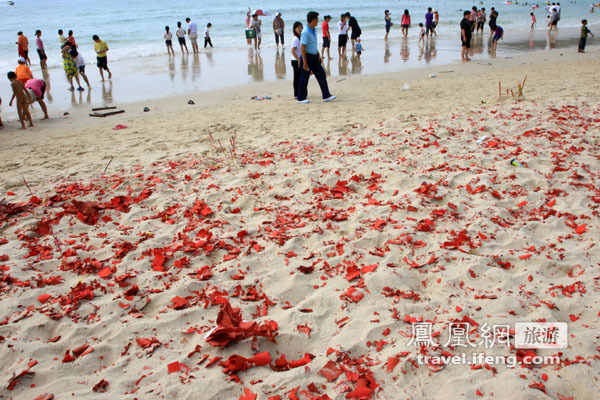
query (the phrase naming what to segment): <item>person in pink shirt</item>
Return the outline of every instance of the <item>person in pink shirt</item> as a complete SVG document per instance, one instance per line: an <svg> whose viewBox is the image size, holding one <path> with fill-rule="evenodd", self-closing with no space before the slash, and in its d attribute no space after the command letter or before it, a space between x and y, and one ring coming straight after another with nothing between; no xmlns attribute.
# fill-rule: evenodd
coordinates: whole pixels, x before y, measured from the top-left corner
<svg viewBox="0 0 600 400"><path fill-rule="evenodd" d="M38 79L29 79L25 84L25 91L27 95L27 103L30 104L37 100L41 107L44 114L44 120L49 118L46 105L44 101L44 96L46 89L46 84L44 80Z"/></svg>
<svg viewBox="0 0 600 400"><path fill-rule="evenodd" d="M41 68L43 69L47 69L47 55L46 55L43 42L41 38L42 34L41 30L36 30L35 34L36 36L36 40L37 52L39 56L40 60Z"/></svg>
<svg viewBox="0 0 600 400"><path fill-rule="evenodd" d="M328 59L330 60L334 59L330 56L331 34L330 36L329 21L331 20L331 16L327 15L326 15L322 24L322 29L323 41L322 45L321 58L324 58L324 53L326 48L327 50Z"/></svg>

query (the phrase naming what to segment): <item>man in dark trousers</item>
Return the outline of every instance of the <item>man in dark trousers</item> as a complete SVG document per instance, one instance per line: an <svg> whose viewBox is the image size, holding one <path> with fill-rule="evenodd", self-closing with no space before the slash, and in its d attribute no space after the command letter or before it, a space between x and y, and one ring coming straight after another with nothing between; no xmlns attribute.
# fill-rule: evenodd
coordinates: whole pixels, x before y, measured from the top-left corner
<svg viewBox="0 0 600 400"><path fill-rule="evenodd" d="M315 76L321 89L324 103L337 99L329 91L325 72L321 64L321 58L318 50L316 28L318 24L318 12L312 11L307 14L307 25L302 32L300 41L301 45L301 73L299 85L298 104L305 104L310 102L307 98L307 89L311 71Z"/></svg>

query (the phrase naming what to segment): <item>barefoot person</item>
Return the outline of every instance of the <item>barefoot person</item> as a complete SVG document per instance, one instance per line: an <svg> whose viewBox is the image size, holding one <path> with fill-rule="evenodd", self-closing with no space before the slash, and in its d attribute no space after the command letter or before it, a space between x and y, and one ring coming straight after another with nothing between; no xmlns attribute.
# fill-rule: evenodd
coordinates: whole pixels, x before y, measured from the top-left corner
<svg viewBox="0 0 600 400"><path fill-rule="evenodd" d="M36 100L41 107L44 114L43 120L49 119L47 107L44 101L44 97L46 89L46 84L44 80L38 79L31 79L24 85L26 92L29 96L28 101L27 99L28 104L33 104Z"/></svg>
<svg viewBox="0 0 600 400"><path fill-rule="evenodd" d="M496 51L497 47L498 41L503 39L504 32L502 27L498 25L497 25L495 30L494 35L492 39L492 51Z"/></svg>
<svg viewBox="0 0 600 400"><path fill-rule="evenodd" d="M588 27L588 23L587 19L584 19L580 22L582 23L580 39L578 47L578 52L581 53L585 53L585 48L588 34L594 37L593 33L592 33Z"/></svg>
<svg viewBox="0 0 600 400"><path fill-rule="evenodd" d="M408 32L409 27L410 29L411 23L411 18L408 9L405 9L401 21L401 25L402 33L404 38L407 38Z"/></svg>
<svg viewBox="0 0 600 400"><path fill-rule="evenodd" d="M257 15L256 13L252 15L252 20L250 26L251 29L255 31L254 38L254 44L255 50L260 51L260 48L262 40L262 36L261 29L262 22L258 17L258 13Z"/></svg>
<svg viewBox="0 0 600 400"><path fill-rule="evenodd" d="M327 49L327 55L329 60L333 60L330 54L331 38L329 23L331 19L331 16L327 15L326 15L322 24L322 34L323 38L321 54L321 58L324 58L325 49Z"/></svg>
<svg viewBox="0 0 600 400"><path fill-rule="evenodd" d="M434 15L431 7L429 7L427 12L425 15L425 21L426 35L428 38L433 36L433 31Z"/></svg>
<svg viewBox="0 0 600 400"><path fill-rule="evenodd" d="M340 19L338 23L338 28L339 32L338 37L338 53L340 58L345 57L346 53L346 49L348 37L348 26L346 16L345 14L341 14Z"/></svg>
<svg viewBox="0 0 600 400"><path fill-rule="evenodd" d="M173 35L171 31L170 33L170 28L169 26L165 26L165 35L164 33L165 44L167 48L169 56L173 55L174 57L174 51L172 45L172 37Z"/></svg>
<svg viewBox="0 0 600 400"><path fill-rule="evenodd" d="M385 29L386 33L384 39L385 40L387 41L390 30L392 26L391 18L391 14L389 10L385 10Z"/></svg>
<svg viewBox="0 0 600 400"><path fill-rule="evenodd" d="M180 44L180 47L183 55L184 51L184 47L185 48L185 52L189 54L189 50L188 50L185 37L186 33L185 29L182 28L182 23L178 20L177 25L176 35L178 39L178 43Z"/></svg>
<svg viewBox="0 0 600 400"><path fill-rule="evenodd" d="M250 45L251 45L252 41L252 37L250 36L249 35L248 31L252 31L251 27L250 29L252 19L251 15L252 15L250 7L249 6L246 16L246 21L245 19L246 27L246 34L247 44Z"/></svg>
<svg viewBox="0 0 600 400"><path fill-rule="evenodd" d="M13 91L13 94L8 106L11 106L16 97L16 105L19 118L21 125L21 130L26 130L25 121L29 121L29 126L32 127L34 126L26 103L25 90L23 83L18 80L16 74L11 71L7 73L7 78L11 83L11 87Z"/></svg>
<svg viewBox="0 0 600 400"><path fill-rule="evenodd" d="M41 30L36 30L36 40L37 52L40 59L40 64L42 69L47 69L47 57L45 51L43 42L41 38L42 34Z"/></svg>
<svg viewBox="0 0 600 400"><path fill-rule="evenodd" d="M361 36L362 32L360 27L355 17L351 15L351 13L350 12L346 12L346 16L348 20L348 25L351 30L351 34L350 37L352 45L352 51L355 52L355 45L356 39L357 39Z"/></svg>
<svg viewBox="0 0 600 400"><path fill-rule="evenodd" d="M87 76L85 72L85 62L82 56L75 47L71 46L70 54L76 67L78 70L79 75L83 78L86 83L88 87L88 89L92 87L91 86Z"/></svg>
<svg viewBox="0 0 600 400"><path fill-rule="evenodd" d="M212 40L211 42L210 29L212 28L212 24L209 22L205 28L204 31L204 48L207 48L207 45L210 45L211 49L213 47Z"/></svg>
<svg viewBox="0 0 600 400"><path fill-rule="evenodd" d="M188 36L192 45L193 53L197 53L199 52L197 43L198 33L197 23L192 21L191 21L190 17L186 18L186 22L188 25Z"/></svg>
<svg viewBox="0 0 600 400"><path fill-rule="evenodd" d="M281 13L276 13L275 17L273 21L273 27L275 38L277 48L279 47L279 43L281 40L281 44L283 48L285 46L284 41L284 31L285 25L284 21L281 17Z"/></svg>
<svg viewBox="0 0 600 400"><path fill-rule="evenodd" d="M28 55L29 51L28 46L28 41L27 37L23 34L24 33L20 31L17 33L18 37L16 44L18 45L18 55L26 60L27 65L31 65L30 60Z"/></svg>
<svg viewBox="0 0 600 400"><path fill-rule="evenodd" d="M462 42L461 57L462 61L464 62L471 61L468 57L468 53L470 48L471 36L472 38L471 25L469 19L471 12L467 10L468 11L464 11L464 17L460 23L461 31L461 44Z"/></svg>
<svg viewBox="0 0 600 400"><path fill-rule="evenodd" d="M314 11L310 11L307 15L307 25L302 32L300 41L301 45L301 74L298 92L298 103L305 104L310 102L307 98L307 92L308 84L311 73L313 73L318 82L322 92L323 101L327 102L337 99L329 91L325 72L322 66L317 44L317 39L316 28L318 24L318 13Z"/></svg>
<svg viewBox="0 0 600 400"><path fill-rule="evenodd" d="M97 66L99 70L101 77L101 81L104 81L104 77L103 70L106 70L108 74L108 79L112 79L112 74L109 68L108 69L107 54L109 48L106 42L101 40L98 35L93 35L94 47L95 51L97 55Z"/></svg>

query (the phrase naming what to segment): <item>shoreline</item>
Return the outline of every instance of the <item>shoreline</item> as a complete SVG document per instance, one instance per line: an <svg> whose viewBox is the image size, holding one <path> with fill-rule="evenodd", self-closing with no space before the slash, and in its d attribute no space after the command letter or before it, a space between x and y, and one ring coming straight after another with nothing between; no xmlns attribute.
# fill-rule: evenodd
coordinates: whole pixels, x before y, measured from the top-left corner
<svg viewBox="0 0 600 400"><path fill-rule="evenodd" d="M100 83L96 66L92 63L86 64L86 72L93 87L89 91L83 82L84 92L69 92L67 82L60 67L42 71L36 65L32 69L35 77L40 77L50 83L46 102L51 113L60 114L76 108L109 105L125 105L129 103L170 97L188 93L193 95L265 81L290 80L292 76L290 46L282 50L266 49L259 54L250 49L239 51L202 51L197 55L155 56L129 61L109 62L114 76L113 80ZM347 61L341 63L338 59L335 43L332 49L334 61L324 63L329 79L357 75L367 75L405 71L436 65L460 64L460 48L456 40L442 37L418 46L416 39L405 41L397 37L386 43L382 40L371 43L366 49L361 60L349 56ZM490 38L488 34L474 36L473 56L474 62L491 62L497 58L510 57L526 54L563 49L567 50L577 45L576 31L564 29L557 37L552 34L550 42L546 32L538 31L531 36L524 32L508 37L500 44L497 54L492 54L488 49ZM16 120L15 107L8 107L8 100L5 100L2 109L3 120ZM10 99L10 85L0 85L0 97ZM588 45L590 50L596 45L591 41Z"/></svg>
<svg viewBox="0 0 600 400"><path fill-rule="evenodd" d="M299 136L319 132L336 132L357 125L373 126L390 118L410 118L414 115L432 115L458 107L498 101L498 81L502 81L502 86L515 88L527 74L526 99L541 91L548 90L558 96L575 95L567 82L577 82L578 77L570 75L568 71L598 60L598 48L590 46L590 52L575 59L563 56L561 52L540 52L486 62L429 66L425 68L371 75L351 75L342 80L329 80L331 90L339 99L327 106L317 101L305 106L297 105L291 97L291 83L284 80L225 88L208 93L186 93L159 99L133 102L122 105L127 113L105 118L89 118L90 107L86 105L72 108L67 115L40 122L40 111L37 106L33 115L36 128L25 131L17 131L14 120L0 132L4 139L0 152L5 179L5 189L22 188L24 175L30 181L41 183L52 177L74 177L98 173L111 157L116 157L110 168L119 168L194 152L208 146L208 129L226 144L232 132L237 131L239 142L250 145L266 135L282 138L278 132L280 119L299 120L282 130L290 135ZM304 125L315 110L327 110L328 116L307 132ZM319 100L318 86L312 79L309 88L309 98ZM254 95L271 96L272 100L257 101L249 99ZM456 79L468 85L454 94ZM548 79L548 69L559 75L557 83ZM129 149L143 144L144 151L129 153ZM128 129L117 131L111 129L119 124L127 125ZM404 84L409 84L411 90L401 91ZM143 112L143 107L149 107L151 112ZM43 158L36 159L43 148ZM197 104L187 105L190 98ZM591 70L585 74L599 75Z"/></svg>

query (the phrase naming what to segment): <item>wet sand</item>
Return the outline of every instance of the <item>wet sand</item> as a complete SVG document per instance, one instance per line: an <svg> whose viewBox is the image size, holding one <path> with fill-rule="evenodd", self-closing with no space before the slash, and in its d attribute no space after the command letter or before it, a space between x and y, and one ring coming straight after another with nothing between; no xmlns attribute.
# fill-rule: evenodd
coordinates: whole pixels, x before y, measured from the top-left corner
<svg viewBox="0 0 600 400"><path fill-rule="evenodd" d="M52 68L43 72L35 63L31 69L35 77L44 79L48 84L47 101L51 115L55 117L74 108L89 109L94 106L121 104L162 98L188 93L206 92L264 81L292 80L293 72L290 63L292 58L289 46L282 50L266 49L259 53L251 49L239 51L201 50L200 54L182 55L178 50L174 58L164 55L111 63L109 58L109 64L113 74L113 80L102 82L92 57L82 50L87 63L86 70L92 86L89 91L82 79L84 92L70 92L62 68ZM460 43L453 38L439 37L419 44L415 37L404 40L400 38L363 43L365 49L360 59L349 52L347 58L340 60L334 43L332 50L333 59L324 63L327 74L337 80L353 75L368 75L460 63ZM472 57L474 62L492 62L496 59L509 58L525 52L563 49L576 51L579 30L562 29L558 35L548 35L546 30L538 30L532 34L525 32L507 33L494 54L490 49L490 38L487 29L484 35L475 35L473 40ZM2 111L3 119L12 120L16 119L16 110L7 106L11 93L8 83L0 85L0 96L5 99ZM587 46L593 46L593 39Z"/></svg>

